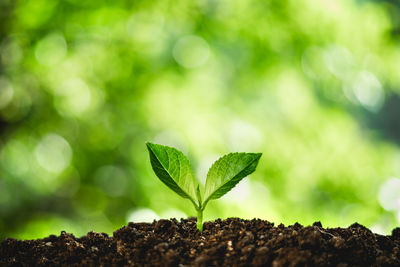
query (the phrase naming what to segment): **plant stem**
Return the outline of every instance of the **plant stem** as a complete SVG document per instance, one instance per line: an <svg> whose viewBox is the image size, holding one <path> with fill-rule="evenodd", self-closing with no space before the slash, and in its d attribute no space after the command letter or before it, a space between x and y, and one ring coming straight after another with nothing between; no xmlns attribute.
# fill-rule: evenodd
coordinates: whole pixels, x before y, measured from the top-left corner
<svg viewBox="0 0 400 267"><path fill-rule="evenodd" d="M200 232L202 232L203 228L203 211L202 209L198 209L197 212L197 227Z"/></svg>

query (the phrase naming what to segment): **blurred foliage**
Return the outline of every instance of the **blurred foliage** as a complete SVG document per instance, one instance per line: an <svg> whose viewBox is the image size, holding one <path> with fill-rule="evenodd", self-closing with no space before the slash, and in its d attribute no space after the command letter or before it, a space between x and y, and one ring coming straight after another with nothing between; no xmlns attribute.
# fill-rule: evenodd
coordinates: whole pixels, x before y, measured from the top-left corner
<svg viewBox="0 0 400 267"><path fill-rule="evenodd" d="M211 203L204 220L234 216L248 218L258 217L275 222L309 224L319 219L324 226L346 226L357 221L379 232L387 232L398 224L400 188L400 157L398 145L400 141L400 87L399 62L400 10L396 1L277 1L232 1L222 0L180 1L1 0L0 9L0 237L38 238L64 230L80 235L90 230L111 232L131 220L194 216L191 204L183 201L160 182L151 171L145 140L179 147L189 156L199 178L203 183L209 166L218 156L234 151L263 152L258 170L219 202Z"/></svg>

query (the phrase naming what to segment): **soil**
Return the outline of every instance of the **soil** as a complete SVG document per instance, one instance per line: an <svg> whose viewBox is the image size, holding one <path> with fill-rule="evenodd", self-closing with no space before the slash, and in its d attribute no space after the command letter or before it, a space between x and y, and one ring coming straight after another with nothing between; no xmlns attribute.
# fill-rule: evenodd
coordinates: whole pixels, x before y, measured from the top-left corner
<svg viewBox="0 0 400 267"><path fill-rule="evenodd" d="M318 221L311 226L305 227L297 223L286 227L281 224L277 226L267 221L257 219L247 220L233 218L204 223L204 229L202 233L197 230L195 218L179 220L161 220L150 223L132 223L114 232L112 237L104 233L89 232L85 237L77 238L63 231L60 236L52 235L44 239L20 241L13 239L6 239L0 245L0 266L51 266L55 265L76 266L121 266L125 265L138 266L326 266L400 266L400 228L395 228L389 236L375 234L363 226L356 223L347 228L324 228Z"/></svg>

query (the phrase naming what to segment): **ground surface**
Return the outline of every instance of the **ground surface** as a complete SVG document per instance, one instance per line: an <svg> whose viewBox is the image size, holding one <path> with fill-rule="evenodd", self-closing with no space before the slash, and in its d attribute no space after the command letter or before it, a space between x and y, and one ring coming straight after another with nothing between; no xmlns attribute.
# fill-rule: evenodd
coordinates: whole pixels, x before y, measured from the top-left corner
<svg viewBox="0 0 400 267"><path fill-rule="evenodd" d="M13 239L6 239L0 245L0 266L71 265L81 266L86 265L97 266L101 265L168 266L328 266L400 266L400 228L395 228L390 236L377 235L357 223L347 228L324 229L319 222L312 226L304 227L298 224L286 227L261 220L244 220L232 218L225 220L217 220L213 222L206 222L202 233L197 232L195 219L183 220L160 220L151 224L141 223L132 223L114 232L113 237L99 233L90 232L85 236L78 238L64 232L60 235L32 241L20 241Z"/></svg>

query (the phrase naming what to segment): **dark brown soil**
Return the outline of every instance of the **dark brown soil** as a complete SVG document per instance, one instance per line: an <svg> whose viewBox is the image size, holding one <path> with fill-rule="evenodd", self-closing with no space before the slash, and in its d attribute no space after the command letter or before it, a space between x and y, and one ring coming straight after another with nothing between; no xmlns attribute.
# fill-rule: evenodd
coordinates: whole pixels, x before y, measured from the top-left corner
<svg viewBox="0 0 400 267"><path fill-rule="evenodd" d="M80 266L84 265L97 266L122 265L143 266L306 266L400 266L400 228L395 228L390 236L379 235L358 224L354 224L347 228L324 229L319 222L307 227L297 224L286 227L282 224L275 227L273 223L261 220L243 220L235 218L206 222L202 234L196 228L196 222L194 218L187 220L161 220L150 223L132 223L114 232L113 238L103 233L90 232L85 236L78 238L64 232L59 236L51 236L43 239L23 241L8 238L0 244L0 266L71 265Z"/></svg>

